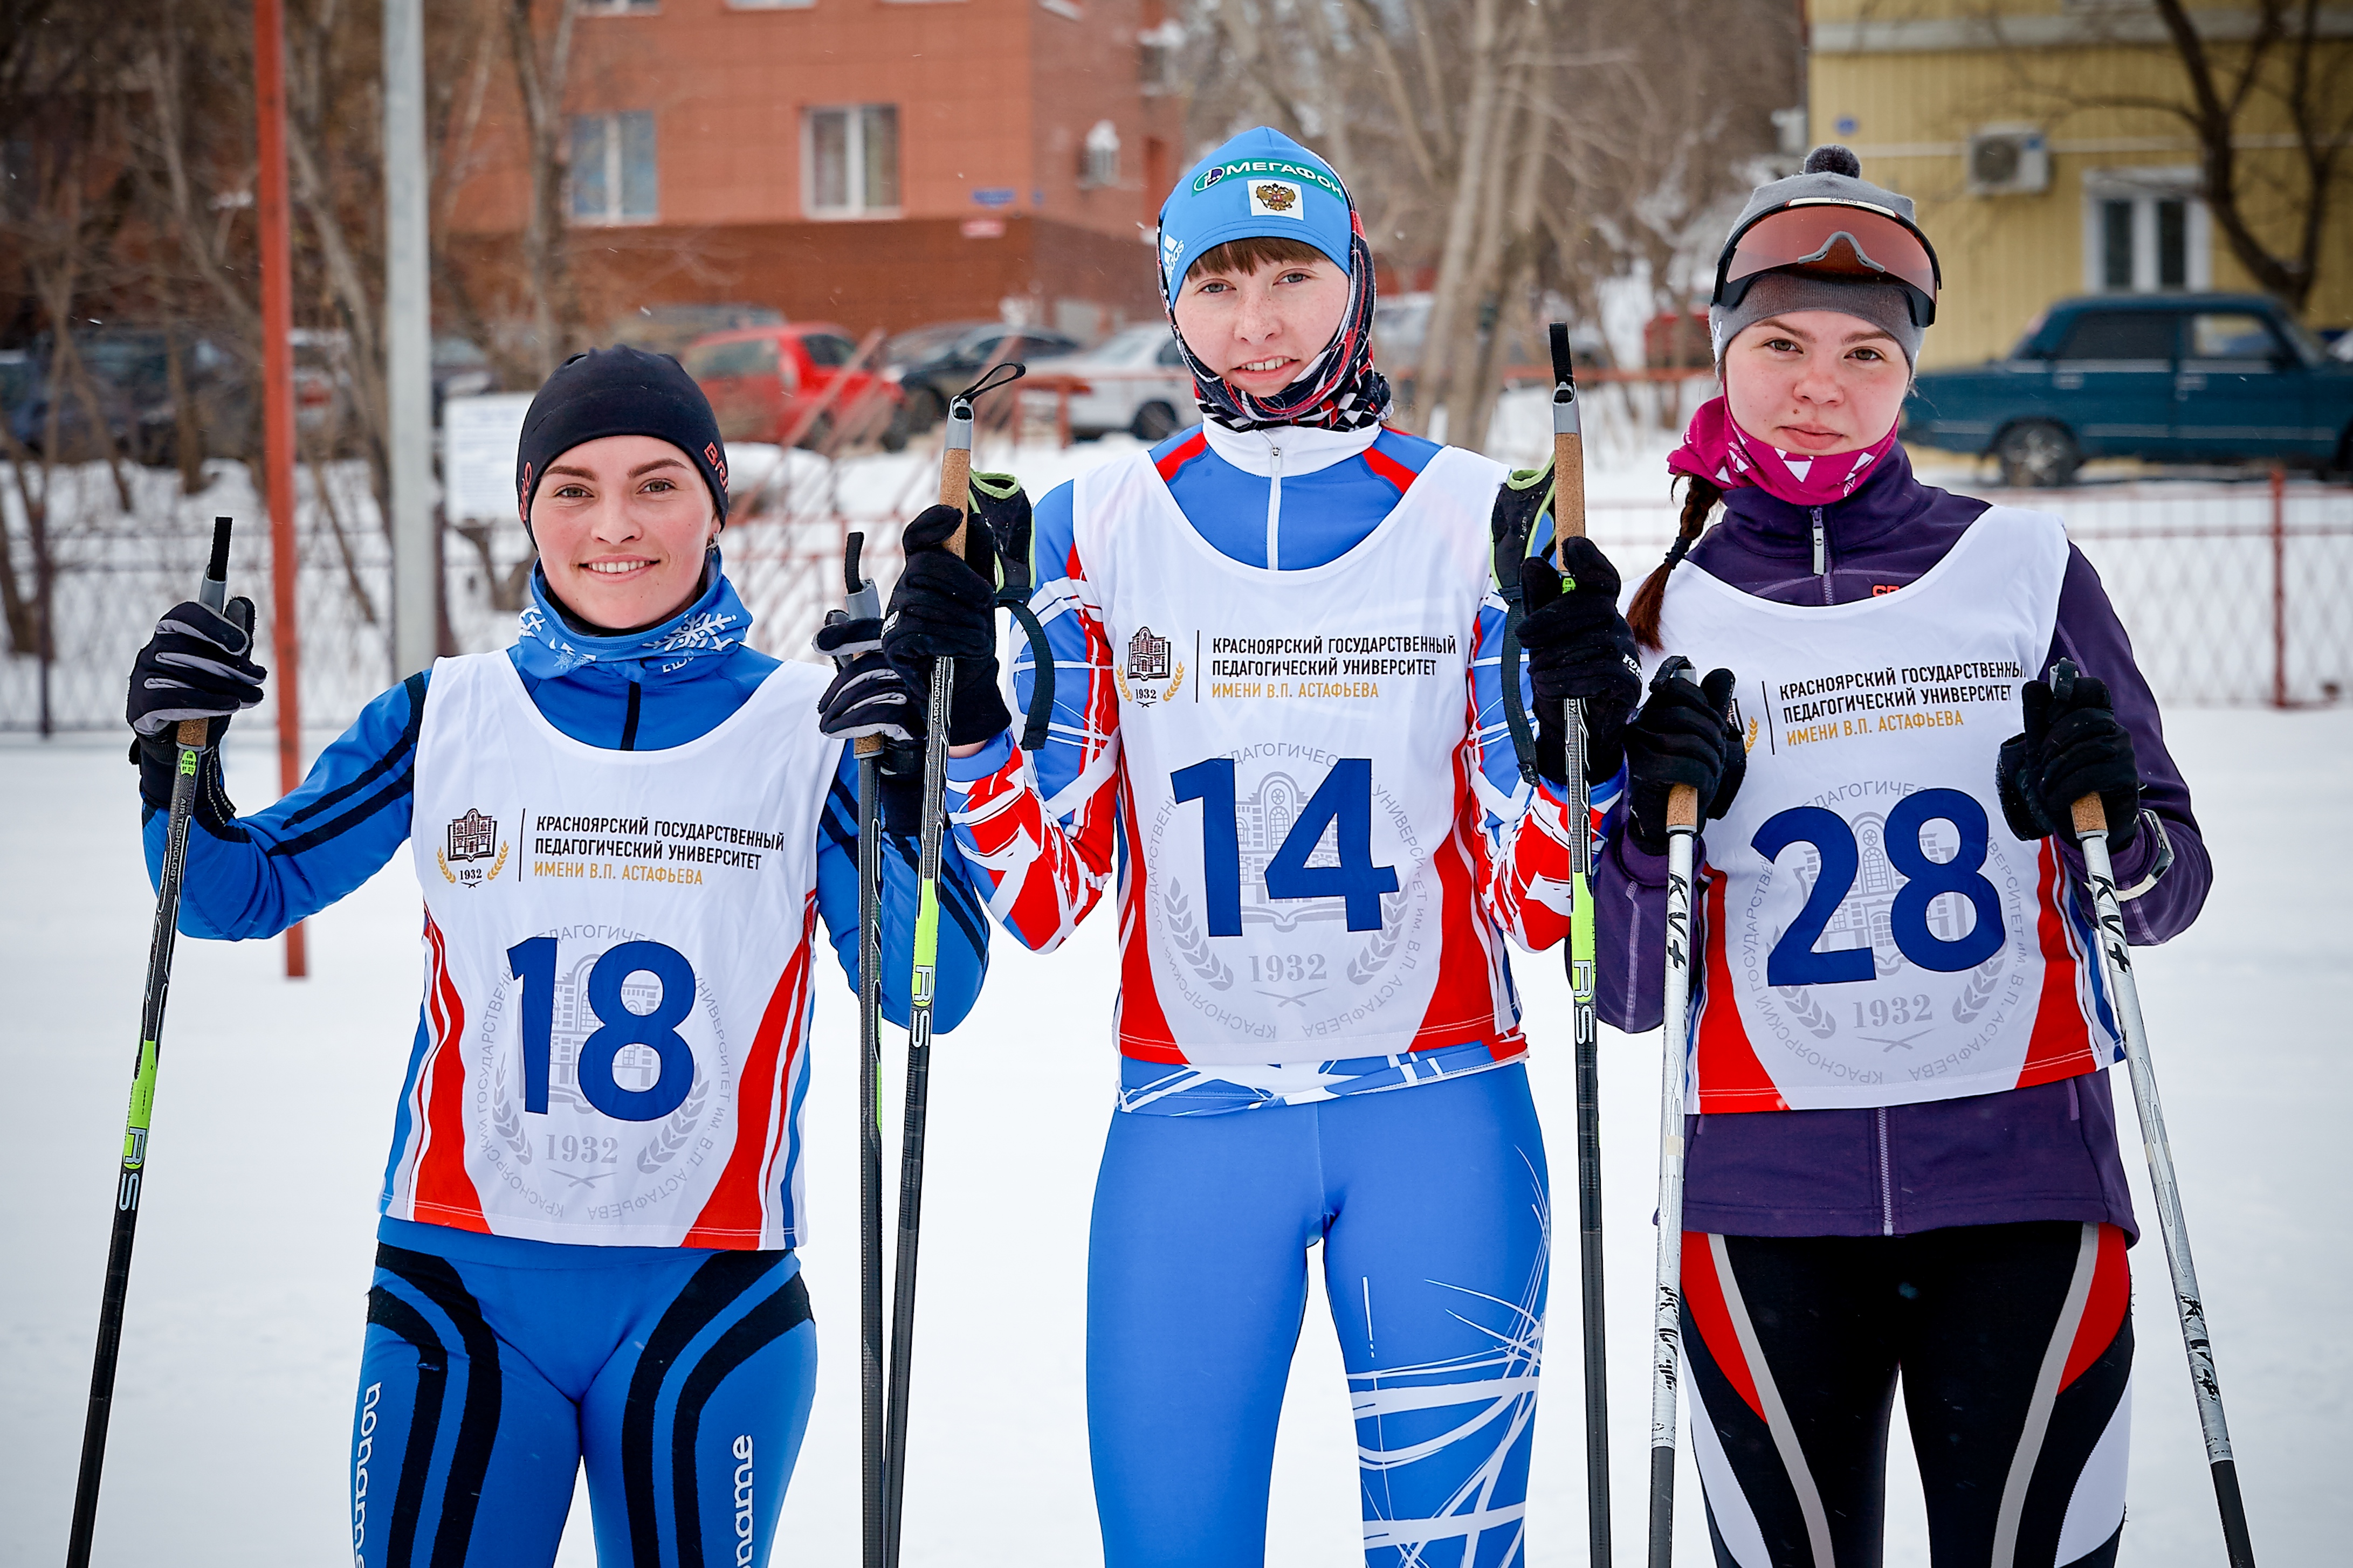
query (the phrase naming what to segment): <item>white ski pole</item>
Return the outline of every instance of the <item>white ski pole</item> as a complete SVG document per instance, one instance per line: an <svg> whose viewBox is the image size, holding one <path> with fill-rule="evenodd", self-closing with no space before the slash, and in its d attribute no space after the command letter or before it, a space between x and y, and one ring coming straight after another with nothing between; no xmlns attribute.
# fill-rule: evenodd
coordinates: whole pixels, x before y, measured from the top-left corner
<svg viewBox="0 0 2353 1568"><path fill-rule="evenodd" d="M1668 872L1665 913L1665 965L1652 1378L1648 1563L1651 1568L1670 1568L1672 1551L1681 1321L1680 1276L1684 1151L1685 1073L1688 1054L1694 847L1699 823L1699 802L1694 786L1676 784L1670 787L1666 818ZM1689 679L1690 662L1679 656L1666 661L1653 680Z"/></svg>
<svg viewBox="0 0 2353 1568"><path fill-rule="evenodd" d="M2094 793L2073 803L2071 826L2084 854L2105 976L2124 1039L2126 1057L2191 1377L2231 1568L2254 1568L2253 1553L2156 1081L2107 843L2107 828L2103 801ZM2055 664L2049 679L2055 705L2062 705L2080 671L2070 659Z"/></svg>

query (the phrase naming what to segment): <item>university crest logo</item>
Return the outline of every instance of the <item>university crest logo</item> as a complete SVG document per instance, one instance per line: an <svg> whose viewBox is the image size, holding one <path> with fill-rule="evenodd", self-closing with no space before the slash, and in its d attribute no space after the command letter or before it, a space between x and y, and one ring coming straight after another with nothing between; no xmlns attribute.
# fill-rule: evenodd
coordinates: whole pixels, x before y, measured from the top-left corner
<svg viewBox="0 0 2353 1568"><path fill-rule="evenodd" d="M499 837L497 819L483 816L477 808L470 807L466 813L447 825L444 848L437 851L437 862L446 879L453 885L473 888L496 878L503 868L509 853L509 846ZM485 860L493 862L486 870L480 863Z"/></svg>
<svg viewBox="0 0 2353 1568"><path fill-rule="evenodd" d="M1182 660L1172 661L1172 645L1168 639L1155 635L1148 626L1140 627L1128 642L1124 672L1114 671L1122 699L1138 707L1148 707L1173 698L1183 683L1186 672Z"/></svg>

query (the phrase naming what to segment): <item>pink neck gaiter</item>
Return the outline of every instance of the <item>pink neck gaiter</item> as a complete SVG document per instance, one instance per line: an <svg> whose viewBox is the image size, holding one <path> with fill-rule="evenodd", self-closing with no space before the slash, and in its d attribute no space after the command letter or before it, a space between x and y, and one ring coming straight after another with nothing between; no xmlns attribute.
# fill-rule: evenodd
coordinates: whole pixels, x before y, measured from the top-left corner
<svg viewBox="0 0 2353 1568"><path fill-rule="evenodd" d="M1754 485L1795 506L1816 507L1832 503L1851 496L1897 442L1894 427L1873 445L1856 450L1814 457L1782 452L1748 436L1730 416L1725 397L1718 395L1699 407L1681 445L1667 458L1671 472L1705 479L1725 490Z"/></svg>

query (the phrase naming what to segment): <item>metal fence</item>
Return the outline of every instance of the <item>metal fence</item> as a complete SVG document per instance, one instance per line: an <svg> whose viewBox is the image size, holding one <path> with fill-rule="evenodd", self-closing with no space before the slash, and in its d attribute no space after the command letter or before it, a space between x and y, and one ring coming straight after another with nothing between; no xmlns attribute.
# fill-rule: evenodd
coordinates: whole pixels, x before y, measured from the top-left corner
<svg viewBox="0 0 2353 1568"><path fill-rule="evenodd" d="M2353 684L2353 488L2261 480L2243 484L2141 482L1991 495L1992 500L2058 513L2101 577L2159 700L2174 704L2298 706L2338 702ZM216 511L238 517L231 587L257 600L262 660L276 663L269 621L269 534L240 466L218 465L208 493L182 498L170 472L137 471L132 509L121 510L103 467L58 470L52 503L56 658L0 657L0 731L105 731L122 725L125 673L162 608L192 593ZM843 538L854 527L868 534L867 570L887 583L896 574L899 526L928 499L929 465L919 456L832 462L786 451L740 492L726 542L730 573L755 617L753 644L780 657L807 657L807 638L839 597ZM298 522L301 706L308 727L338 730L396 679L389 650L390 553L357 464L301 470ZM529 551L520 525L506 520L470 537L445 534L445 576L454 641L464 651L502 647L512 637L512 612L498 607L497 584ZM1668 505L1600 501L1588 510L1593 536L1632 577L1659 557L1675 525ZM0 497L20 584L34 582L14 479L0 467ZM275 719L267 706L245 721L258 729Z"/></svg>

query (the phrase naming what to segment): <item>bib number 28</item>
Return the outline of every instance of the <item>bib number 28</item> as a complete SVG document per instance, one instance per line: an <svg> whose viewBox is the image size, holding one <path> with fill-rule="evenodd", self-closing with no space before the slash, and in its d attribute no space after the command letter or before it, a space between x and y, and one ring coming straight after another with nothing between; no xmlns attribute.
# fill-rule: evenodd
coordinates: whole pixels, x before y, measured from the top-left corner
<svg viewBox="0 0 2353 1568"><path fill-rule="evenodd" d="M1366 758L1339 759L1307 802L1263 872L1267 893L1271 900L1344 899L1348 931L1373 931L1381 926L1381 896L1399 889L1395 868L1371 864L1371 762ZM1205 900L1210 936L1241 935L1240 858L1235 760L1214 757L1176 772L1170 778L1176 802L1202 802ZM1337 865L1310 866L1306 861L1334 824Z"/></svg>
<svg viewBox="0 0 2353 1568"><path fill-rule="evenodd" d="M1889 910L1890 935L1902 956L1926 970L1950 973L1973 969L1997 952L2003 943L2003 915L1998 889L1980 874L1989 849L1989 819L1981 804L1964 792L1938 787L1912 793L1889 813L1884 823L1885 853L1892 868L1906 879ZM1820 858L1820 869L1805 904L1767 956L1767 983L1775 987L1868 982L1876 976L1872 945L1819 952L1814 949L1859 875L1861 857L1853 829L1838 815L1820 805L1788 809L1765 821L1751 844L1769 862L1796 842L1811 844ZM1972 906L1975 924L1955 939L1939 938L1928 926L1929 906L1946 893L1956 895ZM1924 837L1928 823L1940 819L1954 824L1961 843L1951 859L1937 861L1927 855Z"/></svg>
<svg viewBox="0 0 2353 1568"><path fill-rule="evenodd" d="M675 1027L691 1014L697 983L690 961L671 947L649 941L630 941L611 948L599 958L587 974L586 1002L599 1026L582 1042L577 1067L579 1090L594 1109L618 1121L652 1121L670 1114L687 1099L694 1073L693 1053ZM521 984L526 1112L547 1114L553 1051L553 994L558 954L556 938L540 935L508 950L510 969ZM616 1080L615 1066L619 1051L632 1045L653 1049L659 1063L655 1081L643 1089L626 1089ZM652 974L659 985L659 997L651 1011L640 1015L626 1005L622 988L629 976L642 972Z"/></svg>

